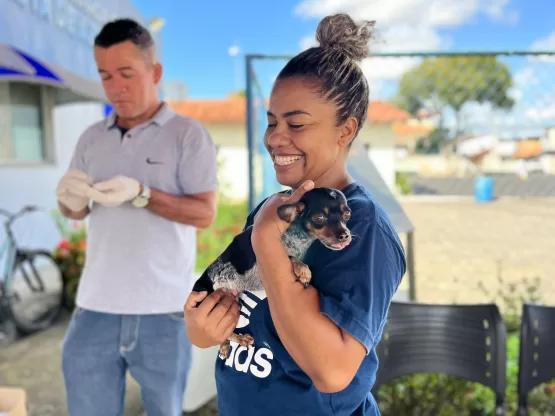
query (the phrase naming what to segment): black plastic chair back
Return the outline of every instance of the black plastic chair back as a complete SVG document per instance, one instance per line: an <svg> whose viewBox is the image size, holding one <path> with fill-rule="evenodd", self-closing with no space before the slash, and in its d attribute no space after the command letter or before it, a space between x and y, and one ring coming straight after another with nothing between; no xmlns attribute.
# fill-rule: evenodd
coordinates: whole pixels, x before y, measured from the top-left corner
<svg viewBox="0 0 555 416"><path fill-rule="evenodd" d="M503 414L506 384L506 329L498 308L495 304L465 305L438 305L392 302L382 338L377 347L379 366L376 382L373 389L376 398L379 386L399 377L421 373L446 374L477 382L492 389L496 394L496 414Z"/></svg>
<svg viewBox="0 0 555 416"><path fill-rule="evenodd" d="M536 387L555 378L555 307L528 304L524 304L522 310L522 316L520 346L518 386L519 405L518 415L527 415L527 398L529 393Z"/></svg>

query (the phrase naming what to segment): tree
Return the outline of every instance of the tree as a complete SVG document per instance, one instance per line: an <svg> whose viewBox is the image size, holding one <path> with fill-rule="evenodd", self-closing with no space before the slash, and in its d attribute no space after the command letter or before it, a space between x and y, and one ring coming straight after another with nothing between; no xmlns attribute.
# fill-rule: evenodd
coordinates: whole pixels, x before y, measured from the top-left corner
<svg viewBox="0 0 555 416"><path fill-rule="evenodd" d="M436 128L426 137L419 140L416 145L415 150L416 154L435 154L440 153L443 147L446 143L448 139L448 134L447 129L443 128Z"/></svg>
<svg viewBox="0 0 555 416"><path fill-rule="evenodd" d="M246 91L244 90L238 90L240 91L236 91L229 93L229 97L236 98L234 97L245 98L246 96Z"/></svg>
<svg viewBox="0 0 555 416"><path fill-rule="evenodd" d="M451 108L455 113L456 118L455 135L456 141L461 131L461 111L468 102L490 103L494 108L508 110L514 106L514 101L508 94L509 90L513 85L512 75L507 65L498 61L496 56L457 56L455 57L440 57L426 60L421 64L406 72L401 78L398 95L395 99L395 104L415 116L421 108L442 113L444 109Z"/></svg>

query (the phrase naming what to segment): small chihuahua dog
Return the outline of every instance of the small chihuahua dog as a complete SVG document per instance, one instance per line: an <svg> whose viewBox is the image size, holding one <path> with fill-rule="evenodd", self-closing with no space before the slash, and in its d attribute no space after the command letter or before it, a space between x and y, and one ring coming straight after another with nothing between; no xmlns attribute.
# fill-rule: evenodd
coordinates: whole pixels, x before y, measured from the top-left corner
<svg viewBox="0 0 555 416"><path fill-rule="evenodd" d="M340 190L329 188L314 188L304 194L298 202L290 204L281 205L277 211L278 216L290 225L281 238L288 253L297 281L307 287L311 279L311 272L308 266L302 262L309 247L317 240L330 250L342 250L350 244L352 237L350 231L346 225L351 215L345 196ZM205 291L210 293L220 288L241 292L263 290L263 286L257 270L256 259L251 243L252 225L236 236L222 254L208 267L195 284L193 290L198 292ZM220 348L220 358L224 359L228 357L230 349L230 341L234 341L244 347L255 344L252 336L248 334L233 334Z"/></svg>

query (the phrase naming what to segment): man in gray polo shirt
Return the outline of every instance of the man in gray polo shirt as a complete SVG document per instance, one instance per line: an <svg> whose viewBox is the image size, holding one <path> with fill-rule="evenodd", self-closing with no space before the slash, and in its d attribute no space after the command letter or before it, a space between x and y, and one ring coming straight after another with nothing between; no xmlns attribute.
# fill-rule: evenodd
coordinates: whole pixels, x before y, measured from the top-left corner
<svg viewBox="0 0 555 416"><path fill-rule="evenodd" d="M77 305L64 340L62 358L69 413L73 416L107 416L123 414L125 375L128 369L140 386L147 416L180 416L191 356L191 346L187 338L183 321L183 305L193 286L196 255L196 229L209 226L215 218L217 182L216 148L206 130L197 122L176 114L158 98L157 91L162 69L157 61L153 41L147 30L134 21L123 19L106 24L95 39L95 59L105 92L114 109L110 117L89 127L79 139L68 172L61 179L57 189L59 205L63 215L73 219L89 218L87 257L76 300Z"/></svg>

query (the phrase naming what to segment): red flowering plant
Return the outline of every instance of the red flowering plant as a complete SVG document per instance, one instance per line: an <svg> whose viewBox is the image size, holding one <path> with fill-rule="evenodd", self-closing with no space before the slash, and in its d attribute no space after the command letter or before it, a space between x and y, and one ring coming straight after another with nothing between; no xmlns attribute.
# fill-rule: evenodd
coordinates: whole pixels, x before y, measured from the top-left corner
<svg viewBox="0 0 555 416"><path fill-rule="evenodd" d="M85 222L67 220L56 210L54 215L58 229L62 237L61 241L55 249L53 255L60 268L63 275L65 288L64 301L66 307L70 310L74 308L75 302L75 298L86 256L86 247L87 231Z"/></svg>

